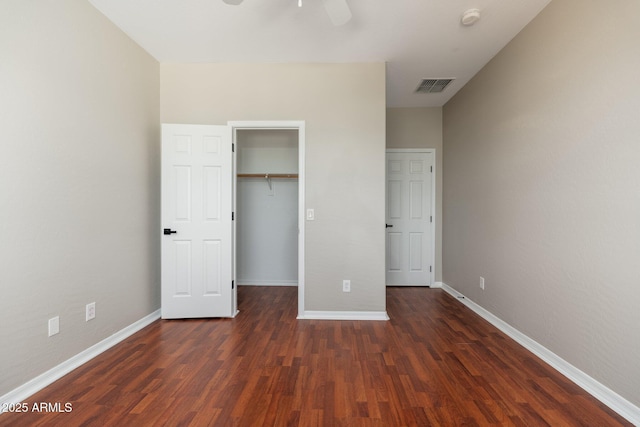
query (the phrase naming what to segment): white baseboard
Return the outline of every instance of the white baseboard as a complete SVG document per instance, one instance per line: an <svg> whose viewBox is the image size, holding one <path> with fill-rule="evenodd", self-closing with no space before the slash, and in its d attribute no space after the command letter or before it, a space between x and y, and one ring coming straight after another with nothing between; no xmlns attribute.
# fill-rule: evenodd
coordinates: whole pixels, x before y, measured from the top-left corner
<svg viewBox="0 0 640 427"><path fill-rule="evenodd" d="M291 281L287 280L281 281L271 281L249 280L244 280L242 281L238 280L238 286L291 286L298 287L298 281Z"/></svg>
<svg viewBox="0 0 640 427"><path fill-rule="evenodd" d="M97 356L155 321L160 318L161 310L157 310L150 314L110 336L33 379L19 387L0 397L0 408L5 407L5 404L22 402L31 396L75 369L86 363Z"/></svg>
<svg viewBox="0 0 640 427"><path fill-rule="evenodd" d="M537 356L577 385L633 424L640 426L640 408L558 356L545 347L535 341L452 288L444 283L441 284L443 289L477 314Z"/></svg>
<svg viewBox="0 0 640 427"><path fill-rule="evenodd" d="M430 285L424 284L386 284L387 287L430 287Z"/></svg>
<svg viewBox="0 0 640 427"><path fill-rule="evenodd" d="M438 288L442 288L442 282L435 282L431 285L419 284L386 284L386 287L423 287Z"/></svg>
<svg viewBox="0 0 640 427"><path fill-rule="evenodd" d="M297 319L304 320L368 320L383 321L389 320L389 317L385 311L376 312L354 311L304 311L302 314L298 315Z"/></svg>

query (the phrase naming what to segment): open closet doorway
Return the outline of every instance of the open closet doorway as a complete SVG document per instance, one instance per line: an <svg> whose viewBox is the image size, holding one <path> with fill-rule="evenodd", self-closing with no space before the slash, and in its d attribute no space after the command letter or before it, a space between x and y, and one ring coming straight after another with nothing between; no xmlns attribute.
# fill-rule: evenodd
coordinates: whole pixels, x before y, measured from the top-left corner
<svg viewBox="0 0 640 427"><path fill-rule="evenodd" d="M239 286L298 286L298 313L304 310L304 122L229 122L233 130L234 154L234 214L234 281ZM237 311L237 287L234 293L234 304Z"/></svg>

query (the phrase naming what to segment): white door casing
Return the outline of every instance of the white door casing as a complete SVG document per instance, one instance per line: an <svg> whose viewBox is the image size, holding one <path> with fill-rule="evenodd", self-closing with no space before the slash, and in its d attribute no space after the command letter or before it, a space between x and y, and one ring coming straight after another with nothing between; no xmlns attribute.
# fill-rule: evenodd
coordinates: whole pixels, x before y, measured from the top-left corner
<svg viewBox="0 0 640 427"><path fill-rule="evenodd" d="M434 239L435 233L434 220L434 161L435 153L432 149L414 150L391 150L387 150L386 165L386 280L387 286L431 286L434 282Z"/></svg>
<svg viewBox="0 0 640 427"><path fill-rule="evenodd" d="M162 229L161 258L161 275L162 319L177 318L231 317L233 313L232 304L232 155L231 127L227 126L162 124L162 195L161 218Z"/></svg>

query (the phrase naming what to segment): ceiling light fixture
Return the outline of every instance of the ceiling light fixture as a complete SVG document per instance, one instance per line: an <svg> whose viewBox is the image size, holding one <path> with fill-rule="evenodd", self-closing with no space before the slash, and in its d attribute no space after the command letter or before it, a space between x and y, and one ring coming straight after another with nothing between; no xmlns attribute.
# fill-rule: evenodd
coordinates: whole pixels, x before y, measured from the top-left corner
<svg viewBox="0 0 640 427"><path fill-rule="evenodd" d="M334 26L340 26L345 24L351 20L352 16L347 0L323 0L324 7L326 12ZM225 4L237 6L241 4L244 0L222 0ZM302 7L302 0L297 0L298 7Z"/></svg>
<svg viewBox="0 0 640 427"><path fill-rule="evenodd" d="M462 15L461 21L462 25L466 26L470 26L476 23L480 18L480 10L478 9L467 9Z"/></svg>

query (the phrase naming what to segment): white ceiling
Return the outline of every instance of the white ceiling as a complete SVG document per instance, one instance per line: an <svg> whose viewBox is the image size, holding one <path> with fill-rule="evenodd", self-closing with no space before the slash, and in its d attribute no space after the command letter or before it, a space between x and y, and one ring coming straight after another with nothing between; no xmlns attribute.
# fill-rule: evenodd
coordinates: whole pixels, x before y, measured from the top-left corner
<svg viewBox="0 0 640 427"><path fill-rule="evenodd" d="M334 27L326 14L321 0L304 0L300 9L296 0L245 0L240 6L230 6L219 0L88 0L98 9L160 62L387 62L387 107L419 107L442 106L530 21L548 4L551 0L347 0L354 18L344 26ZM437 94L414 94L415 90L422 78L452 78L456 79L444 92ZM481 9L481 19L474 26L465 27L460 24L461 14L469 8Z"/></svg>

